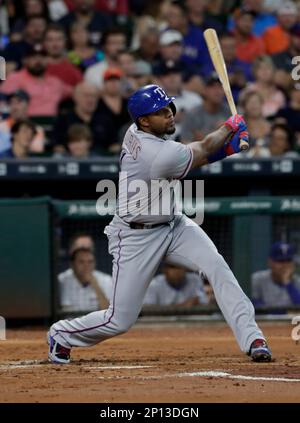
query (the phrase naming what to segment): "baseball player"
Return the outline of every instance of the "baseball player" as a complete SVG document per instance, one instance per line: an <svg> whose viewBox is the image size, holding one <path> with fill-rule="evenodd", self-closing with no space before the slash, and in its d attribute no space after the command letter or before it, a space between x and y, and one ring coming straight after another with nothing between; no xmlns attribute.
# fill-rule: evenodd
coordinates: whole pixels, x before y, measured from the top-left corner
<svg viewBox="0 0 300 423"><path fill-rule="evenodd" d="M129 98L128 109L134 122L126 132L122 146L120 161L119 193L116 213L111 223L104 229L109 241L109 251L113 256L113 287L110 304L107 310L97 311L72 320L61 320L52 325L48 333L49 353L49 360L55 363L69 363L71 348L76 347L91 346L112 337L126 332L137 320L147 288L159 265L162 260L196 271L204 273L212 285L217 302L226 320L231 328L242 351L251 356L254 361L271 361L271 353L263 334L256 324L253 305L242 290L229 267L205 232L195 223L183 214L175 214L174 196L169 195L170 209L168 213L151 213L150 210L159 210L158 203L170 192L167 192L169 181L184 178L190 170L224 158L239 151L239 142L241 138L248 140L247 127L241 115L233 115L217 130L207 135L203 140L184 145L168 139L168 135L174 133L176 108L173 102L174 97L169 97L159 85L148 85L139 89ZM151 189L134 192L127 187L141 179L148 188L154 180L165 183L166 190L162 189L158 195L152 195Z"/></svg>

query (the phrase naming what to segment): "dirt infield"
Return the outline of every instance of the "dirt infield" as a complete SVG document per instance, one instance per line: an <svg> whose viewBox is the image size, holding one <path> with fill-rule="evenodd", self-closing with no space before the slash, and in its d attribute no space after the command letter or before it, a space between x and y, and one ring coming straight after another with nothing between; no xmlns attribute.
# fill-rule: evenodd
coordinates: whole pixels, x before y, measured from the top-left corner
<svg viewBox="0 0 300 423"><path fill-rule="evenodd" d="M217 402L300 402L300 349L291 338L292 325L288 323L272 324L266 323L261 325L269 340L275 359L272 363L252 363L249 358L240 351L228 327L224 323L206 324L202 323L192 324L175 323L166 325L137 325L126 334L110 340L91 348L73 350L71 365L53 365L47 362L47 347L45 343L45 330L8 330L6 341L0 341L0 402L89 402L106 403L123 402L127 403L136 402L156 403L169 402L186 403Z"/></svg>

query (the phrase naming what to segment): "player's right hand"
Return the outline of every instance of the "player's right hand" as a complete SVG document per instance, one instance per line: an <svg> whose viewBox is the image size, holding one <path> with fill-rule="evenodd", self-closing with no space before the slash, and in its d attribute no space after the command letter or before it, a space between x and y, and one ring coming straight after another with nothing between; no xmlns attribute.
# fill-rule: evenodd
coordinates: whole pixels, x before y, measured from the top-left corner
<svg viewBox="0 0 300 423"><path fill-rule="evenodd" d="M245 131L247 130L247 127L244 119L242 115L236 114L227 119L224 125L230 128L234 133L240 130Z"/></svg>

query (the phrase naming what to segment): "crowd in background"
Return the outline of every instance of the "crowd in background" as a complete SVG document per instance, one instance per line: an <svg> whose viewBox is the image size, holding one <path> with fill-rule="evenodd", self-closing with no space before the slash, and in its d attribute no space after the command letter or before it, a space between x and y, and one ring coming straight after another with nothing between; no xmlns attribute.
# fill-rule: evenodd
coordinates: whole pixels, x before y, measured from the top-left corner
<svg viewBox="0 0 300 423"><path fill-rule="evenodd" d="M66 261L62 263L62 271L57 275L58 283L58 301L61 312L65 314L90 311L106 308L111 297L113 283L111 275L97 269L96 256L100 254L96 250L95 240L87 231L73 234L69 242ZM283 241L276 241L270 247L264 269L251 273L251 292L250 297L256 310L261 309L272 309L273 314L284 313L289 309L300 306L300 279L297 267L297 260L296 249L294 245ZM199 274L189 271L181 266L163 262L158 272L152 280L147 290L143 303L143 311L156 307L172 308L175 313L175 309L190 308L197 306L206 306L215 308L217 304L211 284L204 273Z"/></svg>
<svg viewBox="0 0 300 423"><path fill-rule="evenodd" d="M1 0L0 5L0 55L6 60L6 79L0 83L0 159L39 156L82 159L102 155L115 155L119 153L124 133L131 123L127 110L127 99L137 88L150 83L161 84L169 95L175 95L177 129L173 139L185 143L201 139L209 132L217 128L230 114L221 85L214 71L203 36L203 30L213 28L218 32L235 100L249 127L251 148L244 156L266 158L276 156L298 157L300 149L300 67L300 1L258 0L229 1L219 0L152 1L140 0Z"/></svg>

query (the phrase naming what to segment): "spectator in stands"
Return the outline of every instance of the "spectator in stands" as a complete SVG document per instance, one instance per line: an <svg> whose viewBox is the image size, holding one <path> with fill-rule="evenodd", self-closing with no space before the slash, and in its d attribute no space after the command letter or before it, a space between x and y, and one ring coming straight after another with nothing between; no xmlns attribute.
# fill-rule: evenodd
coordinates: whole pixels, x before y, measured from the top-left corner
<svg viewBox="0 0 300 423"><path fill-rule="evenodd" d="M265 50L263 40L252 33L253 25L254 21L254 17L253 13L246 9L241 9L236 11L234 16L236 25L233 33L235 37L236 41L236 55L238 59L244 62L251 63L258 57L264 54Z"/></svg>
<svg viewBox="0 0 300 423"><path fill-rule="evenodd" d="M155 31L155 32L164 30L167 26L165 24L162 29L158 21L159 19L160 18L156 18L147 14L144 15L141 15L135 16L134 20L133 31L132 36L130 40L130 50L132 51L136 51L139 47L142 34L151 30Z"/></svg>
<svg viewBox="0 0 300 423"><path fill-rule="evenodd" d="M263 142L260 143L244 155L247 157L260 157L264 158L275 157L282 157L299 158L298 154L295 150L295 138L294 134L288 126L284 124L280 123L274 123L271 128L270 136L267 143Z"/></svg>
<svg viewBox="0 0 300 423"><path fill-rule="evenodd" d="M118 64L124 75L122 79L122 93L124 96L126 98L139 88L145 85L153 83L152 73L152 69L149 63L141 60L136 60L134 53L129 51L124 51L120 53L118 60Z"/></svg>
<svg viewBox="0 0 300 423"><path fill-rule="evenodd" d="M236 40L233 34L229 33L225 33L220 35L220 42L227 70L232 91L235 101L237 101L241 90L245 88L246 84L253 80L252 70L250 64L241 60L237 56L237 47Z"/></svg>
<svg viewBox="0 0 300 423"><path fill-rule="evenodd" d="M219 39L225 62L234 99L237 102L241 90L245 87L248 82L253 81L253 77L250 64L241 60L237 58L236 52L237 48L237 44L236 39L232 33L224 33L220 35ZM205 69L204 73L206 74L211 72L211 66L209 65L203 69Z"/></svg>
<svg viewBox="0 0 300 423"><path fill-rule="evenodd" d="M149 63L142 60L137 60L134 64L132 72L130 73L129 78L134 79L134 91L138 89L143 86L148 85L153 83L153 78L152 69Z"/></svg>
<svg viewBox="0 0 300 423"><path fill-rule="evenodd" d="M107 30L111 26L112 22L111 18L107 15L101 12L95 10L95 0L73 0L73 5L74 7L72 11L61 19L59 22L66 30L69 34L71 25L75 22L80 22L84 24L88 30L90 37L90 41L95 47L99 46L99 45L103 31Z"/></svg>
<svg viewBox="0 0 300 423"><path fill-rule="evenodd" d="M277 11L277 18L278 22L277 24L266 29L263 35L263 39L265 47L265 52L270 55L282 52L289 48L290 40L290 29L296 24L297 20L297 8L294 2L290 1L284 1L279 7Z"/></svg>
<svg viewBox="0 0 300 423"><path fill-rule="evenodd" d="M74 312L91 311L108 308L112 287L112 280L111 276L95 269L96 262L93 251L87 248L81 247L74 250L70 256L70 268L58 275L59 291L60 304L62 312Z"/></svg>
<svg viewBox="0 0 300 423"><path fill-rule="evenodd" d="M80 231L82 232L77 232L72 235L68 242L67 249L63 248L60 252L60 256L59 267L61 271L66 270L69 266L69 259L74 251L80 248L85 248L91 250L95 255L95 244L94 240L91 235L87 232Z"/></svg>
<svg viewBox="0 0 300 423"><path fill-rule="evenodd" d="M93 143L92 134L88 126L80 124L75 124L70 126L67 133L67 150L68 152L67 157L78 159L85 159L91 157L92 155L90 150Z"/></svg>
<svg viewBox="0 0 300 423"><path fill-rule="evenodd" d="M105 71L108 67L113 67L118 66L118 57L120 53L126 49L126 37L123 31L119 28L111 28L103 34L102 41L101 43L105 56L104 60L101 62L89 67L85 73L84 77L87 82L94 85L100 89L102 89L103 85L103 75Z"/></svg>
<svg viewBox="0 0 300 423"><path fill-rule="evenodd" d="M52 142L54 147L54 151L58 153L64 153L67 139L67 132L70 126L74 124L83 124L88 125L93 135L94 142L97 143L98 138L102 136L103 126L97 115L96 111L99 95L96 87L86 82L82 82L75 87L73 95L74 103L74 108L68 113L59 115L54 124L52 138Z"/></svg>
<svg viewBox="0 0 300 423"><path fill-rule="evenodd" d="M180 1L175 0L170 3L167 16L166 17L168 25L168 29L173 29L180 32L183 38L183 52L182 59L187 66L193 65L198 66L201 72L202 67L206 65L208 61L210 61L208 50L203 35L203 33L200 29L189 23L187 9Z"/></svg>
<svg viewBox="0 0 300 423"><path fill-rule="evenodd" d="M273 14L268 12L265 8L265 0L243 0L242 6L247 9L253 12L255 17L253 31L254 35L258 36L262 36L266 30L270 27L274 26L276 23L276 19Z"/></svg>
<svg viewBox="0 0 300 423"><path fill-rule="evenodd" d="M149 63L142 60L137 60L133 62L131 69L127 69L121 81L122 85L121 91L124 98L128 98L132 93L140 88L140 87L154 83L154 78L152 73L152 69ZM120 69L124 70L123 69L120 64Z"/></svg>
<svg viewBox="0 0 300 423"><path fill-rule="evenodd" d="M97 10L100 10L112 15L117 16L127 16L129 12L129 0L113 0L115 1L107 0L96 0L96 2L95 6Z"/></svg>
<svg viewBox="0 0 300 423"><path fill-rule="evenodd" d="M55 116L58 108L59 102L65 98L71 96L72 92L71 86L65 84L57 78L46 73L47 63L46 53L41 45L34 45L27 52L24 61L24 68L17 72L11 73L1 86L1 93L9 94L19 89L22 89L28 93L30 97L30 100L28 112L29 116Z"/></svg>
<svg viewBox="0 0 300 423"><path fill-rule="evenodd" d="M249 138L250 150L245 153L248 157L269 157L269 153L266 149L271 129L271 124L267 119L263 117L262 110L263 104L263 100L262 96L259 91L249 91L244 93L244 95L240 97L240 105L242 109L243 113L249 132Z"/></svg>
<svg viewBox="0 0 300 423"><path fill-rule="evenodd" d="M66 53L66 36L63 27L57 24L52 24L48 26L45 36L44 45L48 57L47 74L51 75L56 77L65 83L73 87L79 83L82 79L82 75L79 69L72 64L70 62L67 58Z"/></svg>
<svg viewBox="0 0 300 423"><path fill-rule="evenodd" d="M179 63L168 61L161 64L156 70L156 74L158 78L158 82L165 90L169 96L174 96L175 98L174 102L176 106L177 111L175 116L176 126L176 132L172 136L173 139L180 139L181 135L181 125L183 120L188 112L189 112L194 108L200 106L202 103L202 99L199 95L194 92L184 89L183 82L182 73L182 68Z"/></svg>
<svg viewBox="0 0 300 423"><path fill-rule="evenodd" d="M68 14L69 11L65 1L63 0L51 0L49 1L48 2L48 8L51 21L56 22Z"/></svg>
<svg viewBox="0 0 300 423"><path fill-rule="evenodd" d="M11 131L12 137L11 144L11 148L0 153L0 159L7 158L24 159L29 157L30 145L33 140L35 135L36 135L36 131L34 123L29 120L20 120L13 124Z"/></svg>
<svg viewBox="0 0 300 423"><path fill-rule="evenodd" d="M9 32L9 17L6 2L1 0L0 5L0 51L2 51L8 42Z"/></svg>
<svg viewBox="0 0 300 423"><path fill-rule="evenodd" d="M203 104L191 110L191 112L187 114L183 120L182 124L181 137L183 142L190 142L194 140L200 140L206 136L210 132L218 128L221 123L225 120L227 115L230 114L227 104L224 104L224 92L217 74L214 72L206 78L205 90L203 92Z"/></svg>
<svg viewBox="0 0 300 423"><path fill-rule="evenodd" d="M21 40L9 43L2 54L6 61L7 75L8 75L13 71L21 68L23 60L26 54L34 45L39 44L43 41L47 25L47 22L45 18L40 16L33 16L27 20L23 35Z"/></svg>
<svg viewBox="0 0 300 423"><path fill-rule="evenodd" d="M155 28L149 28L145 30L140 34L140 41L138 49L135 52L135 56L139 59L147 62L152 65L153 65L158 58L159 50L159 31Z"/></svg>
<svg viewBox="0 0 300 423"><path fill-rule="evenodd" d="M242 3L241 8L235 12L239 13L244 10L250 11L254 18L252 33L257 37L261 37L268 28L276 25L276 18L273 13L268 13L265 9L265 0L244 0ZM231 30L233 29L235 23L233 18L229 19L228 29Z"/></svg>
<svg viewBox="0 0 300 423"><path fill-rule="evenodd" d="M95 252L95 244L93 239L88 232L77 232L70 238L68 248L68 255L70 255L71 256L73 252L77 249L81 248L85 248L89 249L94 252Z"/></svg>
<svg viewBox="0 0 300 423"><path fill-rule="evenodd" d="M136 58L134 52L124 49L126 50L121 51L118 56L118 67L120 67L121 68L123 72L125 77L130 76L132 73L136 62Z"/></svg>
<svg viewBox="0 0 300 423"><path fill-rule="evenodd" d="M132 4L132 0L96 0L95 6L97 10L107 13L112 19L114 24L122 26L129 37L131 36L133 23L136 16L136 8L134 4Z"/></svg>
<svg viewBox="0 0 300 423"><path fill-rule="evenodd" d="M127 109L127 101L122 96L122 86L121 79L123 75L122 71L118 68L114 67L108 67L103 75L104 85L101 97L98 103L97 112L98 118L103 127L103 131L97 140L97 150L102 153L119 153L121 148L121 142L120 131L125 127L129 126L130 118Z"/></svg>
<svg viewBox="0 0 300 423"><path fill-rule="evenodd" d="M145 296L144 305L174 306L179 307L189 307L202 304L207 304L208 300L204 291L203 282L197 273L188 273L184 268L166 263L163 268L163 273L154 278L151 282Z"/></svg>
<svg viewBox="0 0 300 423"><path fill-rule="evenodd" d="M289 75L291 74L295 65L292 61L293 57L300 55L300 23L296 23L290 30L290 43L288 48L280 53L274 54L272 58L276 68L285 72Z"/></svg>
<svg viewBox="0 0 300 423"><path fill-rule="evenodd" d="M300 83L295 83L292 88L290 92L290 101L288 105L284 108L279 110L279 112L277 113L275 121L278 123L283 123L287 125L295 134L296 138L296 147L298 151L300 148L300 118L299 120L300 112Z"/></svg>
<svg viewBox="0 0 300 423"><path fill-rule="evenodd" d="M26 25L26 23L30 18L39 16L44 18L48 23L49 19L49 12L48 7L47 0L21 0L20 3L21 3L20 16L14 23L12 26L11 33L14 40L22 40L22 34ZM37 42L41 42L42 39L34 41Z"/></svg>
<svg viewBox="0 0 300 423"><path fill-rule="evenodd" d="M159 42L159 49L160 57L161 61L166 61L170 60L176 62L180 62L183 52L183 37L180 32L175 30L170 29L165 31L160 35Z"/></svg>
<svg viewBox="0 0 300 423"><path fill-rule="evenodd" d="M11 129L14 123L20 120L28 119L28 114L29 96L25 91L21 90L17 90L9 96L9 104L10 112L9 117L0 122L0 152L10 148L11 146ZM45 145L47 140L43 128L40 126L36 126L36 134L30 145L30 152L37 153L43 153Z"/></svg>
<svg viewBox="0 0 300 423"><path fill-rule="evenodd" d="M203 82L200 76L202 70L199 65L191 64L190 63L188 67L182 59L183 51L183 36L179 31L170 29L163 32L160 37L159 42L159 60L153 66L153 70L155 74L157 68L162 64L168 61L172 61L180 64L182 68L182 74L185 87L187 90L196 92L199 96L202 92L203 88ZM209 66L209 74L211 71L211 66ZM203 69L207 69L204 66Z"/></svg>
<svg viewBox="0 0 300 423"><path fill-rule="evenodd" d="M278 110L285 106L286 100L284 94L275 86L274 79L275 69L271 57L263 55L254 62L253 69L253 73L255 77L255 82L250 84L246 87L245 91L249 91L251 90L259 92L263 99L263 109L262 107L263 116L267 118L273 117L277 114Z"/></svg>
<svg viewBox="0 0 300 423"><path fill-rule="evenodd" d="M219 33L223 33L223 26L220 21L219 21L212 16L207 15L207 0L186 0L185 4L186 4L189 21L190 23L199 28L203 31L209 28L213 28Z"/></svg>
<svg viewBox="0 0 300 423"><path fill-rule="evenodd" d="M274 308L283 308L295 305L300 305L300 280L299 276L295 274L295 265L294 261L295 253L295 248L290 244L283 242L275 242L271 248L268 264L269 268L268 269L256 272L252 276L252 301L255 307L260 307L262 306Z"/></svg>
<svg viewBox="0 0 300 423"><path fill-rule="evenodd" d="M298 154L294 151L294 141L295 141L293 133L287 125L278 123L274 123L271 129L270 139L268 145L269 156L275 157L280 156L290 157L293 158L297 158Z"/></svg>
<svg viewBox="0 0 300 423"><path fill-rule="evenodd" d="M68 53L68 57L71 63L79 68L83 73L89 67L97 63L102 61L104 59L104 55L102 51L92 46L89 41L89 34L84 24L80 22L74 22L70 28L70 50Z"/></svg>

